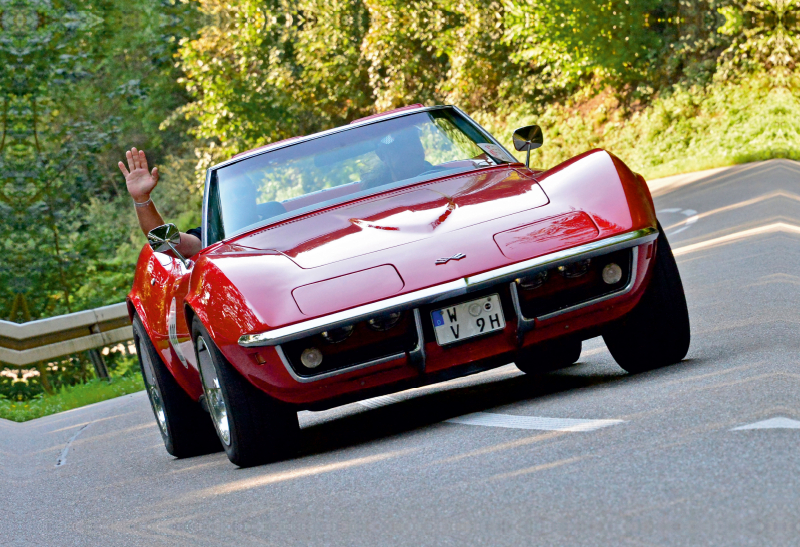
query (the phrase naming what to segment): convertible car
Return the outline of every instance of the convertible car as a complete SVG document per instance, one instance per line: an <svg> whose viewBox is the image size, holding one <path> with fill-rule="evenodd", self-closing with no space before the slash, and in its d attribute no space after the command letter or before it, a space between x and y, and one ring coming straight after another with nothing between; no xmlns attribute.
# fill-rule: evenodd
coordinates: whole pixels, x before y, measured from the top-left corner
<svg viewBox="0 0 800 547"><path fill-rule="evenodd" d="M527 159L521 163L490 134L456 107L414 105L358 120L346 126L271 144L239 155L207 170L203 209L202 250L194 257L181 257L174 248L181 235L172 224L153 229L140 256L128 305L147 393L168 452L182 458L223 448L234 464L246 466L290 456L299 439L298 409L318 410L385 393L471 374L513 362L525 373L549 371L577 362L583 340L602 335L616 362L631 374L678 362L687 354L690 338L689 319L679 273L644 179L609 152L594 149L547 170L529 168L531 150L543 145L539 126L522 127L513 134L514 145Z"/></svg>

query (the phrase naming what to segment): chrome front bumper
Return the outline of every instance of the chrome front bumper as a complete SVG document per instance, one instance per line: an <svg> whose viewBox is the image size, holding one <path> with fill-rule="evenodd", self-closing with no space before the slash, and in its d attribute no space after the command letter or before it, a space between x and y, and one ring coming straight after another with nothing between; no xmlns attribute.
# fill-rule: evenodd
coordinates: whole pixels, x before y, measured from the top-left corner
<svg viewBox="0 0 800 547"><path fill-rule="evenodd" d="M466 294L502 282L510 282L517 278L572 262L632 247L634 251L630 282L619 291L539 318L524 318L521 312L515 286L512 282L512 297L519 320L519 336L532 329L535 319L543 320L606 300L630 291L635 283L637 275L636 247L650 242L658 238L657 228L646 228L599 240L475 275L328 315L261 333L240 336L238 343L243 347L277 346L283 343L309 336L385 313L413 309L419 306ZM419 313L416 309L415 318L421 336Z"/></svg>

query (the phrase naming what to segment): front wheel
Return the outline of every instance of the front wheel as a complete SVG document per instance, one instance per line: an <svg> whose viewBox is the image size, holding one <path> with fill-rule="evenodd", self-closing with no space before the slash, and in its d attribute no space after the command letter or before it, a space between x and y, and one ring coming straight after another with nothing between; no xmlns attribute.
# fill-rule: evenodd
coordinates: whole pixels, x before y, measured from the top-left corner
<svg viewBox="0 0 800 547"><path fill-rule="evenodd" d="M164 363L152 343L138 315L133 320L134 342L146 390L167 452L178 458L190 457L219 451L221 447L215 433L213 426L200 405L196 402L181 388Z"/></svg>
<svg viewBox="0 0 800 547"><path fill-rule="evenodd" d="M680 362L688 352L690 341L690 324L684 292L677 265L663 230L659 224L659 234L656 244L655 262L651 280L637 306L620 321L610 327L603 335L606 345L617 363L624 369L631 373L641 372Z"/></svg>
<svg viewBox="0 0 800 547"><path fill-rule="evenodd" d="M296 411L288 406L272 399L249 382L228 362L211 339L207 331L196 316L192 324L192 333L207 405L219 438L230 461L242 468L277 460L290 454L294 450L299 433L299 424Z"/></svg>

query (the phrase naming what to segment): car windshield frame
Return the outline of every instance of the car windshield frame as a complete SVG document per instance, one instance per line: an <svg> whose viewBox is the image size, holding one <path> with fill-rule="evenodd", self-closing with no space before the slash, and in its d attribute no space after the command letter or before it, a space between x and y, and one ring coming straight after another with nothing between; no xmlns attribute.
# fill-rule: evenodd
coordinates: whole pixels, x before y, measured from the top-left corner
<svg viewBox="0 0 800 547"><path fill-rule="evenodd" d="M218 170L233 164L255 157L338 133L403 117L436 110L450 109L454 111L491 143L499 147L510 157L517 159L494 136L459 108L452 105L439 105L399 111L375 118L366 119L302 137L298 137L277 142L240 155L215 165L207 169L204 191L201 230L203 248L225 240L229 240L254 230L346 202L350 199L360 199L400 188L465 172L463 167L419 176L379 186L371 190L365 190L351 195L324 201L268 218L227 234L209 243L209 210L210 192ZM504 165L512 165L520 161L471 168L468 172Z"/></svg>

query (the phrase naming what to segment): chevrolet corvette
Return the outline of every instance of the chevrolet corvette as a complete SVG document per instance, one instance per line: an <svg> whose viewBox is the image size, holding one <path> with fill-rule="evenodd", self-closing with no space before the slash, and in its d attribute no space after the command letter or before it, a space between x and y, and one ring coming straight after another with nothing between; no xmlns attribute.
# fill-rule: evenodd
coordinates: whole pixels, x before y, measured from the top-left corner
<svg viewBox="0 0 800 547"><path fill-rule="evenodd" d="M534 374L573 365L580 357L582 341L601 335L617 363L632 374L680 362L689 350L689 319L680 275L645 181L611 153L596 148L546 170L529 166L531 151L544 144L541 127L519 128L513 135L514 148L526 157L523 163L458 107L415 105L368 117L327 131L277 142L239 155L207 170L202 219L202 250L193 257L181 257L174 248L181 234L172 224L153 229L139 259L128 304L145 385L167 452L179 458L224 449L231 462L243 467L290 456L299 442L298 410L328 408L372 396L476 373L513 362L523 373Z"/></svg>

